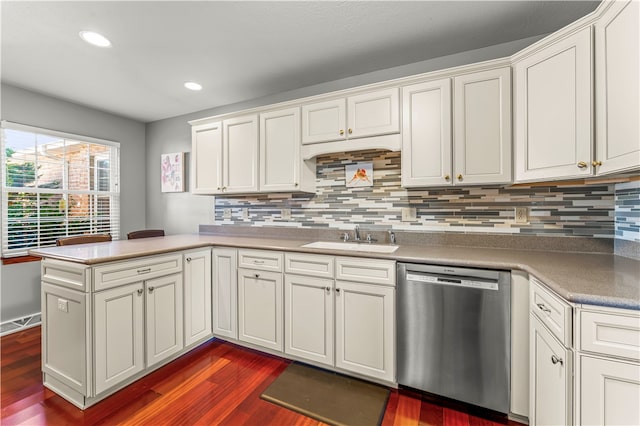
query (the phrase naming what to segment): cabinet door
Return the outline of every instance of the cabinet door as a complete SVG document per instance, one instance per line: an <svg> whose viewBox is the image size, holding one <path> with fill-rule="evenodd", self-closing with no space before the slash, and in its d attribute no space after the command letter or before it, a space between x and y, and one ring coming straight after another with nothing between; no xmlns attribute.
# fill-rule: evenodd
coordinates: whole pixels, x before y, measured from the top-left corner
<svg viewBox="0 0 640 426"><path fill-rule="evenodd" d="M239 328L238 339L253 344L277 351L283 351L283 285L282 274L278 273L238 268L238 322Z"/></svg>
<svg viewBox="0 0 640 426"><path fill-rule="evenodd" d="M192 127L192 150L191 157L192 179L192 187L191 192L195 194L211 194L220 193L223 185L222 180L223 155L222 138L222 124L219 122L198 126Z"/></svg>
<svg viewBox="0 0 640 426"><path fill-rule="evenodd" d="M333 354L334 328L333 280L292 275L285 275L285 353L306 359L333 366L334 358Z"/></svg>
<svg viewBox="0 0 640 426"><path fill-rule="evenodd" d="M308 144L346 139L346 100L342 98L302 106L302 144Z"/></svg>
<svg viewBox="0 0 640 426"><path fill-rule="evenodd" d="M348 97L347 102L347 121L348 125L347 134L348 138L355 138L382 135L396 133L400 133L399 106L399 88L390 88Z"/></svg>
<svg viewBox="0 0 640 426"><path fill-rule="evenodd" d="M336 367L377 378L390 381L395 381L395 326L394 321L395 289L391 287L336 281L335 299L336 319Z"/></svg>
<svg viewBox="0 0 640 426"><path fill-rule="evenodd" d="M182 274L175 274L150 280L145 282L146 298L146 348L147 368L178 352L184 347L183 334L183 287Z"/></svg>
<svg viewBox="0 0 640 426"><path fill-rule="evenodd" d="M300 108L292 108L284 110L260 114L260 191L296 191L300 189L301 156L300 123Z"/></svg>
<svg viewBox="0 0 640 426"><path fill-rule="evenodd" d="M595 160L603 164L596 166L597 174L605 174L640 167L640 126L638 117L640 117L639 97L640 89L640 49L639 45L640 35L640 4L636 1L618 1L612 3L608 10L595 24L596 129L596 153Z"/></svg>
<svg viewBox="0 0 640 426"><path fill-rule="evenodd" d="M640 425L640 411L638 407L640 399L640 365L636 363L629 363L583 356L580 360L580 382L579 397L580 423L587 425Z"/></svg>
<svg viewBox="0 0 640 426"><path fill-rule="evenodd" d="M201 249L203 250L191 251L184 254L185 265L184 274L184 327L185 347L202 340L208 338L212 332L212 312L211 308L212 304L211 249Z"/></svg>
<svg viewBox="0 0 640 426"><path fill-rule="evenodd" d="M537 52L515 64L514 73L516 92L516 107L515 111L516 123L516 171L515 176L517 181L556 179L587 176L591 174L592 123L591 116L592 78L591 28L585 28L579 32Z"/></svg>
<svg viewBox="0 0 640 426"><path fill-rule="evenodd" d="M87 359L89 338L91 334L87 327L90 323L87 293L76 291L47 283L43 281L41 302L42 310L42 368L43 372L54 377L74 390L84 395L90 395L91 391L88 387L88 372L91 368L91 361Z"/></svg>
<svg viewBox="0 0 640 426"><path fill-rule="evenodd" d="M402 144L402 186L407 188L440 185L447 185L451 183L451 152L452 147L451 130L451 88L449 78L435 81L408 86L403 88L403 121Z"/></svg>
<svg viewBox="0 0 640 426"><path fill-rule="evenodd" d="M95 352L95 394L97 395L142 371L144 367L144 289L143 282L132 284L103 291L94 294L94 326Z"/></svg>
<svg viewBox="0 0 640 426"><path fill-rule="evenodd" d="M258 188L258 120L257 115L250 115L223 120L223 150L225 162L223 168L223 192L230 193L257 192Z"/></svg>
<svg viewBox="0 0 640 426"><path fill-rule="evenodd" d="M530 407L529 418L532 425L572 425L572 351L565 349L532 312L530 316Z"/></svg>
<svg viewBox="0 0 640 426"><path fill-rule="evenodd" d="M237 319L237 254L235 249L213 248L212 287L213 333L218 336L234 339L238 338Z"/></svg>
<svg viewBox="0 0 640 426"><path fill-rule="evenodd" d="M511 181L511 67L497 69L464 75L454 78L454 160L455 184L484 184L507 183Z"/></svg>

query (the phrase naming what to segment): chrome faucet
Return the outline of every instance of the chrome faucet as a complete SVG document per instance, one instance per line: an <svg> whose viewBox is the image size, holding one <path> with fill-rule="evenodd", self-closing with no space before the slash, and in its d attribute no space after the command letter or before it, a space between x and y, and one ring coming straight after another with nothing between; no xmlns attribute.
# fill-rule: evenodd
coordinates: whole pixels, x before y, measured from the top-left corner
<svg viewBox="0 0 640 426"><path fill-rule="evenodd" d="M361 240L359 230L359 225L355 225L354 232L354 241L359 241Z"/></svg>
<svg viewBox="0 0 640 426"><path fill-rule="evenodd" d="M390 239L390 244L395 245L396 243L396 237L394 232L392 231L394 230L388 230L389 235Z"/></svg>

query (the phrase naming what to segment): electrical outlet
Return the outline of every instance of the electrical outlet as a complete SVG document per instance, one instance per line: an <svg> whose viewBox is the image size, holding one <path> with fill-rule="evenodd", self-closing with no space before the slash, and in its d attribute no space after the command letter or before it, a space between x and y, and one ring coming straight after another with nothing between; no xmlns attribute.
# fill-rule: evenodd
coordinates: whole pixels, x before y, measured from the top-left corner
<svg viewBox="0 0 640 426"><path fill-rule="evenodd" d="M281 218L284 220L290 220L291 218L291 209L289 208L283 208L281 211Z"/></svg>
<svg viewBox="0 0 640 426"><path fill-rule="evenodd" d="M232 215L231 210L230 208L226 208L224 209L223 210L223 219L231 219Z"/></svg>
<svg viewBox="0 0 640 426"><path fill-rule="evenodd" d="M416 221L417 219L417 209L415 208L406 207L401 209L402 215L402 221L405 222L412 221Z"/></svg>
<svg viewBox="0 0 640 426"><path fill-rule="evenodd" d="M242 219L244 220L248 220L249 218L249 209L247 208L243 208L242 211Z"/></svg>
<svg viewBox="0 0 640 426"><path fill-rule="evenodd" d="M64 299L58 298L57 303L58 310L59 310L66 313L68 312L68 301Z"/></svg>
<svg viewBox="0 0 640 426"><path fill-rule="evenodd" d="M528 211L526 207L517 207L513 210L515 210L515 223L519 223L521 224L528 223Z"/></svg>

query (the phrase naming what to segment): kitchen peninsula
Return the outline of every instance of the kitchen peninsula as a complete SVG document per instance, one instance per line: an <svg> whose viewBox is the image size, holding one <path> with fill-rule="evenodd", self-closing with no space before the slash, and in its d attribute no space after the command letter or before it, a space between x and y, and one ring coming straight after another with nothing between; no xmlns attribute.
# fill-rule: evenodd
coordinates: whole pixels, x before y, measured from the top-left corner
<svg viewBox="0 0 640 426"><path fill-rule="evenodd" d="M561 368L571 370L594 360L632 368L631 377L640 369L638 351L633 339L640 331L640 261L604 253L589 253L435 245L403 244L401 235L397 251L388 254L305 248L301 246L319 239L314 234L282 230L283 238L242 234L183 235L32 250L32 254L42 257L43 366L44 384L82 409L90 406L214 336L264 352L309 363L387 385L397 386L395 371L395 331L395 262L405 262L511 270L513 286L526 299L512 304L512 335L523 326L513 323L516 318L526 318L542 305L546 309L535 315L548 327L557 326L568 351ZM305 359L290 349L284 285L290 277L306 275L311 280L325 277L335 291L349 292L349 284L365 287L382 301L380 315L386 319L373 342L354 341L350 352L381 352L377 360L363 359L360 365L340 363L340 348L335 346L335 362L319 357ZM513 399L527 397L517 388L536 390L526 371L515 371L512 364L513 378L520 381L512 386L512 413L526 417L530 414L513 407ZM571 411L583 400L599 397L579 388L589 377L576 371L575 397L565 409ZM621 333L611 341L590 341L590 325L599 326L607 319L606 330ZM574 395L572 376L565 371L566 387ZM531 365L538 361L533 346L526 355ZM264 293L250 295L254 281ZM544 396L530 397L534 408L536 399ZM606 351L613 346L619 349L611 353ZM336 334L341 326L336 318Z"/></svg>

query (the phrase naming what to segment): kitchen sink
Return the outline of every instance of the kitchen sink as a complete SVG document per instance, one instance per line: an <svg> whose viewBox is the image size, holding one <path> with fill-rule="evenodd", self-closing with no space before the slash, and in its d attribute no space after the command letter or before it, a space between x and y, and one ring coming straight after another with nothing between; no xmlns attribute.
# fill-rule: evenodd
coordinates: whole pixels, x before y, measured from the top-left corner
<svg viewBox="0 0 640 426"><path fill-rule="evenodd" d="M366 243L367 242L359 243L335 242L316 241L318 242L310 243L300 246L304 248L311 248L333 250L379 253L394 253L398 248L398 246L390 245L381 245Z"/></svg>

